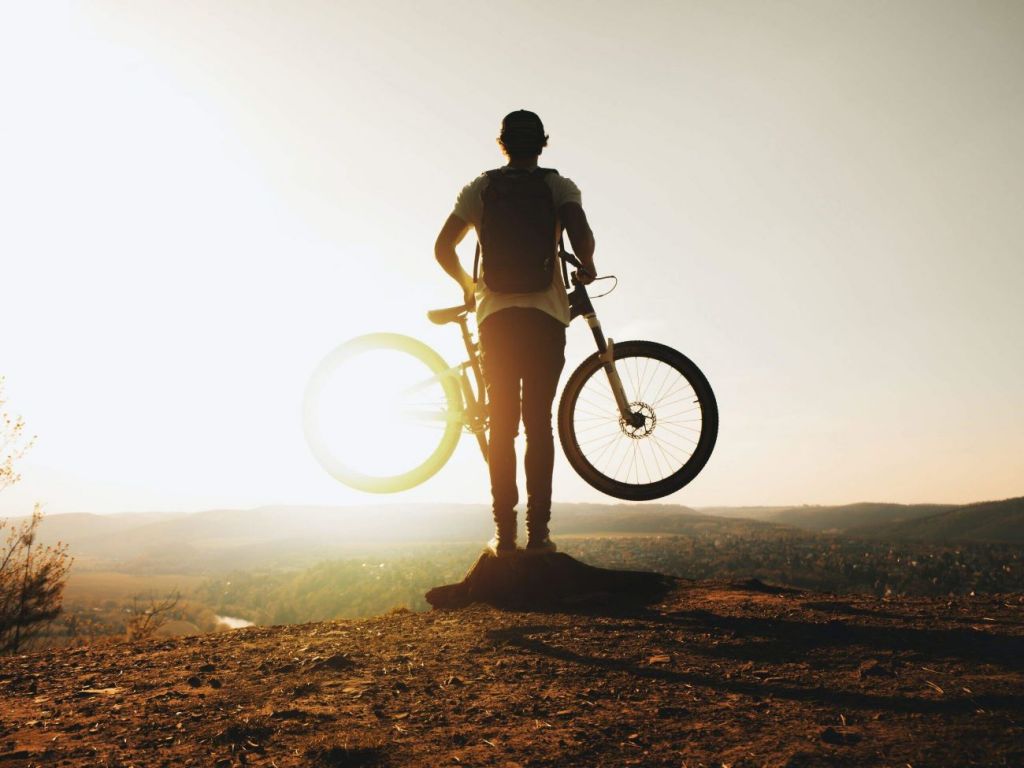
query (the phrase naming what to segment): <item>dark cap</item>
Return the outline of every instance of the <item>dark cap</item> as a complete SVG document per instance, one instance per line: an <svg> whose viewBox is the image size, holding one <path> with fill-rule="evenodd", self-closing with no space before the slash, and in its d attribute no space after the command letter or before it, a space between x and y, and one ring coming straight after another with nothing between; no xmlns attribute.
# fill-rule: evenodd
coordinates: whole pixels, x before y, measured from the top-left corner
<svg viewBox="0 0 1024 768"><path fill-rule="evenodd" d="M517 153L524 150L529 154L539 153L541 148L547 144L547 138L542 121L536 113L521 109L507 114L502 121L500 139L503 146L511 153Z"/></svg>
<svg viewBox="0 0 1024 768"><path fill-rule="evenodd" d="M540 118L536 113L526 110L521 109L510 113L503 118L501 128L503 136L509 133L524 134L535 137L544 135L544 127Z"/></svg>

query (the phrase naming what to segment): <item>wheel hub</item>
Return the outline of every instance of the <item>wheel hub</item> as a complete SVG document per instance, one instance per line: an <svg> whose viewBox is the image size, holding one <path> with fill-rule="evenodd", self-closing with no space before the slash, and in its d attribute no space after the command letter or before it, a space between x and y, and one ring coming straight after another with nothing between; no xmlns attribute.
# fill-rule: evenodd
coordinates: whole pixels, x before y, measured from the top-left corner
<svg viewBox="0 0 1024 768"><path fill-rule="evenodd" d="M621 431L628 437L637 440L648 437L653 431L657 422L654 409L649 405L638 400L630 404L630 416L628 420L620 416L619 422Z"/></svg>

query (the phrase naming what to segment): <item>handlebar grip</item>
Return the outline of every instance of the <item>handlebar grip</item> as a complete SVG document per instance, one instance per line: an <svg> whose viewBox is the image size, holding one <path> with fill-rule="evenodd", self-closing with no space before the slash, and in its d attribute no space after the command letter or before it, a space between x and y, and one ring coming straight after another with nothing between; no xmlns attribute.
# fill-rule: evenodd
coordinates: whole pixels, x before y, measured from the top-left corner
<svg viewBox="0 0 1024 768"><path fill-rule="evenodd" d="M560 257L571 265L579 269L583 268L582 262L573 254L563 249L559 253Z"/></svg>

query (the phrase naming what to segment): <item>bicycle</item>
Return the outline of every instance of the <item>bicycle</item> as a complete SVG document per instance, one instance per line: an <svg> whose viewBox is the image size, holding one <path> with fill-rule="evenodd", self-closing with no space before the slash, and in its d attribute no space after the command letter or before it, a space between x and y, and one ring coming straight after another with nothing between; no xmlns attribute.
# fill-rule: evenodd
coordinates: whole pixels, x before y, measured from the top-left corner
<svg viewBox="0 0 1024 768"><path fill-rule="evenodd" d="M352 488L375 493L391 493L417 486L437 473L451 456L463 431L474 435L486 462L488 410L478 345L469 329L470 306L463 305L428 311L427 318L437 325L457 324L469 359L452 367L424 342L402 334L374 333L348 340L324 358L312 375L304 399L305 436L317 461L334 477ZM586 286L576 280L569 297L572 318L585 318L598 350L583 361L568 378L557 409L559 439L569 464L589 485L615 498L636 501L662 498L688 484L706 464L717 440L718 406L707 378L689 358L672 348L655 342L637 340L617 342L605 337ZM573 255L562 250L563 276L566 262L583 269ZM333 439L324 431L329 424L340 428Z"/></svg>

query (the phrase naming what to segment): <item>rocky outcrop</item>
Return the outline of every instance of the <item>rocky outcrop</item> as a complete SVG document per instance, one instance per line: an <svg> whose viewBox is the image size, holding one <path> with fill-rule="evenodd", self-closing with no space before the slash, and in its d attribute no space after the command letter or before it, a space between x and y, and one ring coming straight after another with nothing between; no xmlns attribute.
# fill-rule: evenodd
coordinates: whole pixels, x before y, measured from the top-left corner
<svg viewBox="0 0 1024 768"><path fill-rule="evenodd" d="M500 558L486 549L460 583L433 588L425 596L433 608L458 608L474 603L485 603L496 607L520 609L551 609L577 606L597 608L618 605L640 606L659 599L673 586L675 580L657 573L637 571L621 571L590 566L562 553L529 554L522 552Z"/></svg>

